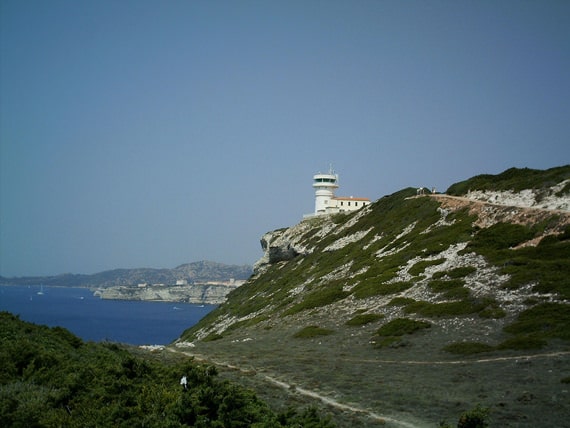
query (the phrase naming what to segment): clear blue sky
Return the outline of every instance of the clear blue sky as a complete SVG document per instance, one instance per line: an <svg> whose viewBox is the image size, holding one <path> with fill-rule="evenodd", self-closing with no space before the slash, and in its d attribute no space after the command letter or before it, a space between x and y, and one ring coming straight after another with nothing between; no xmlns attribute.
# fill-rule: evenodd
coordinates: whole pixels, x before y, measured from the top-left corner
<svg viewBox="0 0 570 428"><path fill-rule="evenodd" d="M434 186L443 192L450 184L481 173L498 173L510 167L548 168L570 163L570 1L351 1L288 1L2 0L0 4L0 276L90 273L120 267L173 267L190 261L209 260L234 264L253 264L262 254L258 239L266 231L293 225L314 209L312 174L327 170L331 162L341 178L339 195L377 198L409 186Z"/></svg>

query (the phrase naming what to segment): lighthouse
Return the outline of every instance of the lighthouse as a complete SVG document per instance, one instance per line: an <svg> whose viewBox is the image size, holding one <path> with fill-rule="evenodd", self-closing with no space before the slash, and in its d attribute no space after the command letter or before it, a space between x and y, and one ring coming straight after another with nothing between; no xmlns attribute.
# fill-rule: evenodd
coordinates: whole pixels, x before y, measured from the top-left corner
<svg viewBox="0 0 570 428"><path fill-rule="evenodd" d="M313 187L315 190L315 214L324 214L330 209L331 201L335 196L334 191L339 187L338 182L338 175L334 173L331 166L328 174L323 174L319 173L313 176Z"/></svg>
<svg viewBox="0 0 570 428"><path fill-rule="evenodd" d="M340 213L354 211L358 210L370 204L370 199L368 198L349 196L351 197L339 197L335 196L335 190L339 188L338 179L331 166L328 173L318 173L313 176L313 187L315 190L315 213L303 215L305 219L320 215Z"/></svg>

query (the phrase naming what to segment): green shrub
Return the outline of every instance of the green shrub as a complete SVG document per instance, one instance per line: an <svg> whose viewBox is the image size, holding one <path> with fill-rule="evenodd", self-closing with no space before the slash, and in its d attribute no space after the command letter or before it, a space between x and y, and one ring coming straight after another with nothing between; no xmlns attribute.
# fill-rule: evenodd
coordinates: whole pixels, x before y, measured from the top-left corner
<svg viewBox="0 0 570 428"><path fill-rule="evenodd" d="M432 289L432 291L439 292L443 292L442 297L446 299L467 299L470 294L470 290L463 286L464 281L460 279L442 280L436 279L438 280L433 280L428 283L428 287Z"/></svg>
<svg viewBox="0 0 570 428"><path fill-rule="evenodd" d="M360 283L352 290L355 297L361 299L374 296L381 296L398 293L406 290L413 286L413 283L408 281L403 281L391 283L380 283L377 278L371 278Z"/></svg>
<svg viewBox="0 0 570 428"><path fill-rule="evenodd" d="M334 331L329 329L322 328L317 326L308 326L299 331L300 332L295 333L293 337L298 338L312 338L322 336L326 336L334 333Z"/></svg>
<svg viewBox="0 0 570 428"><path fill-rule="evenodd" d="M464 281L459 279L452 280L433 280L428 283L428 287L432 289L433 291L437 292L441 292L450 290L454 288L462 287L464 285Z"/></svg>
<svg viewBox="0 0 570 428"><path fill-rule="evenodd" d="M466 287L456 287L449 290L442 294L443 299L463 299L463 300L467 299L470 295L470 290Z"/></svg>
<svg viewBox="0 0 570 428"><path fill-rule="evenodd" d="M407 334L411 334L419 330L429 328L432 326L429 322L416 320L405 318L397 318L381 326L375 333L379 336L401 336Z"/></svg>
<svg viewBox="0 0 570 428"><path fill-rule="evenodd" d="M476 342L458 342L447 345L443 349L444 351L455 354L464 355L470 355L480 353L493 351L495 348L492 346L487 344Z"/></svg>
<svg viewBox="0 0 570 428"><path fill-rule="evenodd" d="M4 312L0 312L0 373L1 377L0 398L0 419L2 426L17 427L82 427L86 426L113 427L147 426L154 427L179 427L183 426L206 427L281 427L306 426L323 428L332 426L329 420L320 418L315 410L298 412L294 409L277 414L251 391L231 382L218 379L215 367L196 363L190 359L173 358L171 353L164 363L138 350L133 352L146 357L136 356L117 344L82 342L60 328L52 329L23 322ZM183 375L187 377L187 387L181 387L180 380ZM23 366L19 374L16 366Z"/></svg>
<svg viewBox="0 0 570 428"><path fill-rule="evenodd" d="M388 304L388 306L406 306L408 305L416 302L416 300L412 298L402 297L396 297L391 300Z"/></svg>
<svg viewBox="0 0 570 428"><path fill-rule="evenodd" d="M326 306L335 302L343 299L350 294L342 289L342 284L332 285L329 284L305 295L303 300L285 311L284 315L291 315L299 312L305 310Z"/></svg>
<svg viewBox="0 0 570 428"><path fill-rule="evenodd" d="M403 340L402 336L412 334L417 331L431 327L430 323L423 321L414 320L405 318L397 318L383 325L375 332L375 336L372 338L371 342L375 348L392 347L400 347L408 345L408 341Z"/></svg>
<svg viewBox="0 0 570 428"><path fill-rule="evenodd" d="M468 246L467 249L476 251L481 250L485 251L494 250L508 249L531 239L534 237L535 233L532 229L524 225L509 223L497 223L489 227L479 231Z"/></svg>
<svg viewBox="0 0 570 428"><path fill-rule="evenodd" d="M489 426L487 421L489 414L489 408L484 408L479 405L471 410L462 413L458 421L457 428L485 428ZM445 421L439 423L439 428L453 428L453 425Z"/></svg>
<svg viewBox="0 0 570 428"><path fill-rule="evenodd" d="M516 321L504 328L505 332L517 335L523 334L526 335L535 334L542 338L557 338L566 340L570 340L570 305L562 303L544 303L528 309L520 313Z"/></svg>
<svg viewBox="0 0 570 428"><path fill-rule="evenodd" d="M511 190L517 192L526 189L535 189L546 188L559 183L570 177L570 166L566 166L556 167L545 170L541 170L526 168L510 168L499 174L495 175L486 174L478 175L467 180L453 184L445 193L458 196L467 194L469 190Z"/></svg>
<svg viewBox="0 0 570 428"><path fill-rule="evenodd" d="M510 278L504 287L510 289L516 289L528 284L536 284L533 291L540 293L558 293L562 298L570 299L570 258L570 241L562 238L563 234L553 239L544 239L537 247L529 246L514 250L507 247L499 248L495 245L487 246L478 240L483 232L479 232L472 242L465 251L475 251L483 256L491 263L500 267L502 274L508 274ZM555 214L542 223L531 228L527 228L527 237L543 228L543 224L557 219Z"/></svg>
<svg viewBox="0 0 570 428"><path fill-rule="evenodd" d="M440 259L432 260L426 260L420 261L413 265L407 272L411 275L416 276L424 272L427 267L441 264L445 262L447 260L444 258L438 258Z"/></svg>
<svg viewBox="0 0 570 428"><path fill-rule="evenodd" d="M487 421L489 414L489 408L484 408L479 405L478 404L475 408L469 411L465 412L460 416L457 427L460 428L485 428L489 426Z"/></svg>
<svg viewBox="0 0 570 428"><path fill-rule="evenodd" d="M216 333L211 333L203 339L201 339L205 342L215 341L223 338L224 337L220 334Z"/></svg>
<svg viewBox="0 0 570 428"><path fill-rule="evenodd" d="M384 316L383 314L360 314L355 316L346 322L346 325L353 326L359 326L371 323L379 320L385 317Z"/></svg>

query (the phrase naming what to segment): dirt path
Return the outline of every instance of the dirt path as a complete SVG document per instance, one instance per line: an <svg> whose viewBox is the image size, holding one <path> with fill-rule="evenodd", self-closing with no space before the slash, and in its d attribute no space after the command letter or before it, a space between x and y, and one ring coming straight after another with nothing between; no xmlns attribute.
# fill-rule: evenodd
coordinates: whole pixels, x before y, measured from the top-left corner
<svg viewBox="0 0 570 428"><path fill-rule="evenodd" d="M504 204L489 202L484 200L474 199L466 197L448 195L446 194L427 194L422 196L427 196L431 197L435 199L441 199L454 200L463 202L471 204L481 204L494 206L499 207L504 207L517 208L525 210L545 211L552 213L564 214L569 215L570 213L569 211L558 209L545 208L532 206L514 205Z"/></svg>
<svg viewBox="0 0 570 428"><path fill-rule="evenodd" d="M462 205L489 206L504 209L504 208L519 209L526 212L530 212L554 214L558 214L566 217L570 217L570 212L565 210L536 207L532 207L519 205L511 205L495 203L476 199L472 199L465 197L455 196L443 194L430 194L428 195L422 195L445 202L455 202ZM415 196L418 197L423 197L421 196Z"/></svg>
<svg viewBox="0 0 570 428"><path fill-rule="evenodd" d="M419 425L398 419L389 416L381 415L377 413L351 405L341 403L331 398L310 390L289 384L279 380L274 377L267 375L262 375L264 380L289 392L293 392L303 396L318 400L327 405L343 411L349 411L355 413L362 414L381 424L388 422L397 426L404 428L420 428L429 426L429 424L423 424ZM198 354L167 347L166 349L171 352L178 353L194 358L195 360L205 362L246 374L250 374L255 370L244 369L240 367L224 362L217 361Z"/></svg>

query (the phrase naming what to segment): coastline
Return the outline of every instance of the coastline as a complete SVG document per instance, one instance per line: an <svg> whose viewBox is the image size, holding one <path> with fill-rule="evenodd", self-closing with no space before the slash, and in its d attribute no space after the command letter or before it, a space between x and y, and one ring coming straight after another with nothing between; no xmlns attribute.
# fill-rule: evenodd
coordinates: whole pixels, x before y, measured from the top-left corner
<svg viewBox="0 0 570 428"><path fill-rule="evenodd" d="M92 289L94 296L107 300L124 300L145 301L168 302L181 302L195 304L203 304L218 305L226 301L226 296L237 286L203 284L197 284L193 285L174 285L170 286L154 285L148 285L144 287L132 286L117 286Z"/></svg>

